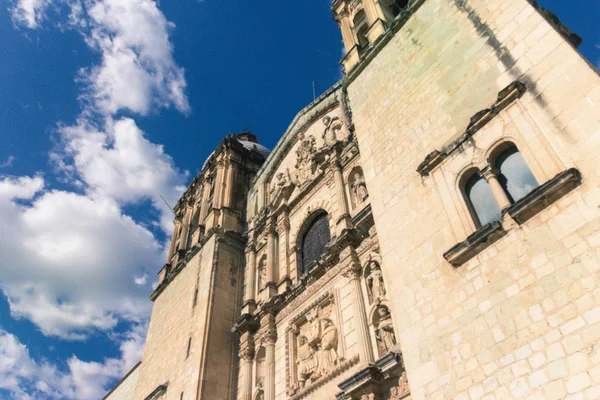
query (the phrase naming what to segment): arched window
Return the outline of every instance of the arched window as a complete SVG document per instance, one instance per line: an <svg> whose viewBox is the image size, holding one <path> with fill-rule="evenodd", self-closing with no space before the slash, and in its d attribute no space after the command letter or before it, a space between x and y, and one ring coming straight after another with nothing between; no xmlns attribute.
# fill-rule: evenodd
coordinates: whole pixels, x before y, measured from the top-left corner
<svg viewBox="0 0 600 400"><path fill-rule="evenodd" d="M539 185L524 159L514 144L511 144L501 152L496 158L494 164L498 172L498 179L501 185L508 197L511 203L515 203L527 195Z"/></svg>
<svg viewBox="0 0 600 400"><path fill-rule="evenodd" d="M466 181L464 188L464 194L475 222L478 227L485 225L492 221L501 219L501 211L490 187L486 180L476 172Z"/></svg>
<svg viewBox="0 0 600 400"><path fill-rule="evenodd" d="M318 216L311 222L302 239L301 252L301 271L299 271L299 275L300 275L307 271L307 267L313 262L318 261L321 256L324 253L326 245L330 242L330 231L328 219L328 215L324 213Z"/></svg>
<svg viewBox="0 0 600 400"><path fill-rule="evenodd" d="M361 49L368 48L369 42L367 34L369 29L369 25L367 19L366 14L364 10L359 10L356 14L353 20L353 24L358 44Z"/></svg>

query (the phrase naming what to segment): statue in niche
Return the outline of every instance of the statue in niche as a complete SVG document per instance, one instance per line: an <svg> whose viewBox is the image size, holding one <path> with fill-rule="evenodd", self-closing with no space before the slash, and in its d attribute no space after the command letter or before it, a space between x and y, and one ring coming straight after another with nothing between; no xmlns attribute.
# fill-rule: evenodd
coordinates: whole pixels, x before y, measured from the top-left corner
<svg viewBox="0 0 600 400"><path fill-rule="evenodd" d="M302 134L299 136L300 144L296 152L297 159L295 167L297 171L296 179L298 187L314 178L316 167L316 162L313 157L316 152L316 142L313 136L306 138Z"/></svg>
<svg viewBox="0 0 600 400"><path fill-rule="evenodd" d="M307 337L303 335L299 335L297 339L298 350L296 362L298 366L297 372L298 376L298 384L300 389L304 388L307 380L311 378L311 377L318 367L318 362L315 356L315 351L310 345Z"/></svg>
<svg viewBox="0 0 600 400"><path fill-rule="evenodd" d="M359 205L365 202L369 196L366 186L366 183L362 174L360 171L356 171L352 178L351 188L353 196L355 200L354 205L355 206Z"/></svg>
<svg viewBox="0 0 600 400"><path fill-rule="evenodd" d="M339 133L343 127L343 122L337 117L333 117L325 116L322 120L326 128L322 136L323 140L326 145L330 145L335 143L339 141Z"/></svg>
<svg viewBox="0 0 600 400"><path fill-rule="evenodd" d="M259 291L263 289L265 286L267 282L267 275L266 260L267 259L263 258L260 263L258 269L258 278L257 287Z"/></svg>
<svg viewBox="0 0 600 400"><path fill-rule="evenodd" d="M381 299L385 298L386 290L384 285L384 281L381 269L378 263L372 260L369 264L370 268L370 272L366 279L367 286L368 292L371 302L373 302L377 299Z"/></svg>
<svg viewBox="0 0 600 400"><path fill-rule="evenodd" d="M386 306L380 305L376 310L379 321L377 325L375 330L375 334L380 352L381 357L382 356L388 353L392 347L396 344L396 339L393 324L389 310Z"/></svg>

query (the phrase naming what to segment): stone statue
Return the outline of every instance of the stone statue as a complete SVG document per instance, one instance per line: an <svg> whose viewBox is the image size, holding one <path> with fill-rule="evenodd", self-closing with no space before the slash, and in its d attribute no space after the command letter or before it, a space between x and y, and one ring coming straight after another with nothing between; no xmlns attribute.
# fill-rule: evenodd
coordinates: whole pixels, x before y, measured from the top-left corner
<svg viewBox="0 0 600 400"><path fill-rule="evenodd" d="M375 331L375 334L378 341L380 350L382 355L386 354L396 343L396 341L393 324L389 310L386 306L380 306L377 308L377 312L380 319L377 327Z"/></svg>
<svg viewBox="0 0 600 400"><path fill-rule="evenodd" d="M366 187L366 183L361 173L360 172L356 172L353 177L351 186L352 192L356 201L356 205L360 204L365 202L369 195Z"/></svg>
<svg viewBox="0 0 600 400"><path fill-rule="evenodd" d="M297 355L297 362L298 368L297 372L299 389L304 388L306 381L311 377L318 367L318 362L315 356L314 349L310 345L308 339L303 335L299 335L297 341L298 348Z"/></svg>
<svg viewBox="0 0 600 400"><path fill-rule="evenodd" d="M378 299L383 299L386 294L382 272L380 267L378 263L374 261L370 261L371 268L370 273L366 279L367 283L368 293L370 297L372 302Z"/></svg>
<svg viewBox="0 0 600 400"><path fill-rule="evenodd" d="M267 280L267 275L266 260L263 259L260 263L259 267L258 268L258 282L257 287L259 291L263 289L266 284Z"/></svg>
<svg viewBox="0 0 600 400"><path fill-rule="evenodd" d="M390 390L390 400L399 400L406 396L409 391L408 381L406 372L403 372L399 378L397 387L392 387Z"/></svg>
<svg viewBox="0 0 600 400"><path fill-rule="evenodd" d="M288 169L286 169L285 172L281 172L276 174L275 179L273 186L271 190L271 202L272 204L276 203L285 190L290 187L293 183Z"/></svg>
<svg viewBox="0 0 600 400"><path fill-rule="evenodd" d="M324 375L330 372L337 365L338 359L337 349L338 343L338 330L330 319L322 318L321 321L322 331L319 356L319 374Z"/></svg>
<svg viewBox="0 0 600 400"><path fill-rule="evenodd" d="M342 121L337 117L333 117L325 116L322 120L326 128L322 136L323 140L326 145L330 145L335 143L339 141L338 134L342 129L344 125Z"/></svg>

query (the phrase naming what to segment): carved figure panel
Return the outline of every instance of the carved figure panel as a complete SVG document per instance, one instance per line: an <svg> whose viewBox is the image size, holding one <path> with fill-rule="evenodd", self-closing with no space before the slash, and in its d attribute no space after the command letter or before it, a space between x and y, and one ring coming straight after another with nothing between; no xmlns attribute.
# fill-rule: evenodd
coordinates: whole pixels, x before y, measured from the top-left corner
<svg viewBox="0 0 600 400"><path fill-rule="evenodd" d="M377 340L379 355L382 356L388 353L396 343L396 338L391 314L387 306L379 304L373 317L373 324L375 331L375 336Z"/></svg>
<svg viewBox="0 0 600 400"><path fill-rule="evenodd" d="M277 173L272 183L271 182L270 201L271 205L274 206L278 205L282 200L286 200L294 190L295 185L292 180L291 176L288 169L283 172Z"/></svg>
<svg viewBox="0 0 600 400"><path fill-rule="evenodd" d="M260 292L265 286L267 282L267 278L266 257L263 257L260 262L257 269L257 292Z"/></svg>
<svg viewBox="0 0 600 400"><path fill-rule="evenodd" d="M290 328L291 335L289 346L295 346L290 352L293 356L292 363L294 368L290 371L290 395L301 390L331 373L343 360L339 349L340 343L340 334L336 317L336 310L333 302L333 298L329 296L297 318Z"/></svg>

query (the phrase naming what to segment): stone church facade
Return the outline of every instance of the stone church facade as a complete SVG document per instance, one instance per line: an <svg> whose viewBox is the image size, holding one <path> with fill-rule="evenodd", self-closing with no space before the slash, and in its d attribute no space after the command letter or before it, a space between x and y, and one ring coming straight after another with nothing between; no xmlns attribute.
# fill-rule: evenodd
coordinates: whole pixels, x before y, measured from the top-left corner
<svg viewBox="0 0 600 400"><path fill-rule="evenodd" d="M581 40L533 0L333 0L332 12L340 27L346 54L341 62L346 76L297 115L270 154L249 131L225 137L175 207L175 227L168 258L151 298L154 303L143 360L105 399L299 400L304 399L370 400L429 399L600 399L600 81L598 73L575 49Z"/></svg>

